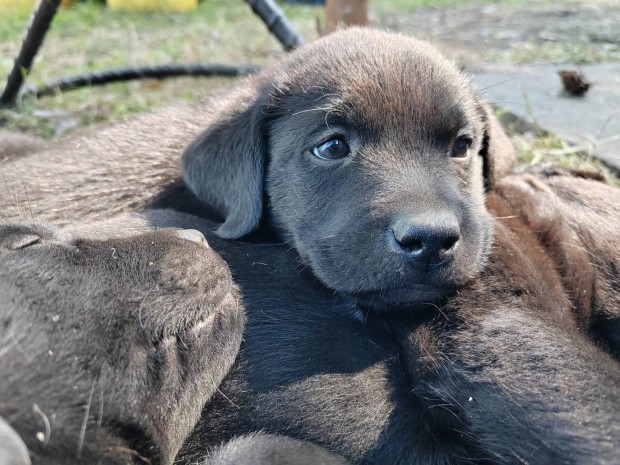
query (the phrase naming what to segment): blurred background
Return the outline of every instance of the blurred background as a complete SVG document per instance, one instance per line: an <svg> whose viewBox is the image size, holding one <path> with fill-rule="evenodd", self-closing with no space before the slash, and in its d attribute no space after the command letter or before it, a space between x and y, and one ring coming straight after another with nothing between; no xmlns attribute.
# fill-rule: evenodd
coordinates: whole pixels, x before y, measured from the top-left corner
<svg viewBox="0 0 620 465"><path fill-rule="evenodd" d="M125 0L89 1L63 0L25 84L30 87L71 75L116 68L174 63L216 63L236 65L263 65L286 53L243 0ZM429 39L468 73L501 68L516 70L540 64L582 66L620 63L620 0L537 0L368 0L366 16L369 26ZM94 125L119 121L133 114L181 101L194 102L234 84L229 78L185 78L143 80L79 89L46 97L21 99L16 106L0 109L0 127L56 139ZM528 124L505 118L524 162L555 158L574 167L601 167L592 157L597 144L571 144L537 122L535 115L530 115ZM0 0L0 90L4 85L20 46L34 6L35 0ZM278 2L292 23L309 42L330 30L324 2L319 0L290 0ZM499 75L491 80L499 85L505 80ZM560 80L555 76L552 84L560 89Z"/></svg>

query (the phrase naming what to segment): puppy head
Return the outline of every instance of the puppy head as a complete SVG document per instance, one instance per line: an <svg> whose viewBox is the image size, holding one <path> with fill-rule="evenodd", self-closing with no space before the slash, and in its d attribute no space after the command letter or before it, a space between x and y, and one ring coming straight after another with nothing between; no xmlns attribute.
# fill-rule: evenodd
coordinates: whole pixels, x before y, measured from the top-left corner
<svg viewBox="0 0 620 465"><path fill-rule="evenodd" d="M221 237L238 238L257 226L263 214L282 237L292 243L316 275L329 287L358 296L361 300L380 306L419 302L444 296L480 271L491 242L491 226L483 201L484 191L509 163L498 163L500 158L510 161L513 154L502 130L466 79L430 45L411 38L363 29L352 29L329 36L292 54L282 62L257 76L226 102L215 123L185 152L183 163L185 181L195 194L220 210L226 219L217 232Z"/></svg>
<svg viewBox="0 0 620 465"><path fill-rule="evenodd" d="M227 267L196 231L163 230L126 239L106 241L77 240L44 224L0 225L0 370L4 374L0 389L0 414L19 433L35 458L46 463L132 463L136 453L156 463L170 463L198 419L203 406L233 363L240 343L243 319Z"/></svg>

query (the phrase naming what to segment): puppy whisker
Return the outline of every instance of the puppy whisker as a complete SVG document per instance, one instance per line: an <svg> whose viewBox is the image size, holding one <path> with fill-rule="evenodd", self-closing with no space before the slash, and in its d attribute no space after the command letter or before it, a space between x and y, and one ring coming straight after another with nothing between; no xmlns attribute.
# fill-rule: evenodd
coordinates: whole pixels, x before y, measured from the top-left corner
<svg viewBox="0 0 620 465"><path fill-rule="evenodd" d="M77 458L81 457L82 452L83 448L90 411L92 403L92 400L96 384L97 384L97 379L94 379L91 388L88 399L87 404L82 423L80 431L78 443L77 448Z"/></svg>
<svg viewBox="0 0 620 465"><path fill-rule="evenodd" d="M302 110L296 112L292 114L292 116L296 116L300 114L306 113L317 112L329 112L334 111L333 107L329 106L327 107L319 107Z"/></svg>

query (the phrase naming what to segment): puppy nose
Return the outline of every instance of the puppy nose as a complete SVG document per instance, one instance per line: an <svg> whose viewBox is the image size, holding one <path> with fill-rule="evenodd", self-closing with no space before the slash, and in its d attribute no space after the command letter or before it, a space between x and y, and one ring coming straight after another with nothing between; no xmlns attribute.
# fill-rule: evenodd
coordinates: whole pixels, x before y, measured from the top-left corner
<svg viewBox="0 0 620 465"><path fill-rule="evenodd" d="M428 269L438 266L451 257L460 238L460 229L457 219L453 215L438 213L432 216L402 218L393 225L393 235L400 252L404 253L411 264L419 268Z"/></svg>

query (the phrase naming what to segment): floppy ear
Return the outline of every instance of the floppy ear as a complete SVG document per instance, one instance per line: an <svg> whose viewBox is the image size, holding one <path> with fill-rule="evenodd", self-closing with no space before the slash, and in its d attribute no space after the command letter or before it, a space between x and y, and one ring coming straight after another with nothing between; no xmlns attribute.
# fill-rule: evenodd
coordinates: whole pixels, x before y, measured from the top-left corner
<svg viewBox="0 0 620 465"><path fill-rule="evenodd" d="M264 138L265 103L268 98L269 85L264 77L260 75L252 78L243 86L219 104L213 115L212 122L207 128L186 150L182 159L182 170L185 183L198 198L219 211L224 217L224 221L215 231L218 236L228 239L236 239L250 232L258 225L262 211L264 159L265 144Z"/></svg>
<svg viewBox="0 0 620 465"><path fill-rule="evenodd" d="M486 190L492 189L495 183L499 180L512 172L516 162L514 148L511 142L489 104L482 102L478 105L482 114L484 129L484 133L482 146L479 154L483 159L483 171Z"/></svg>

